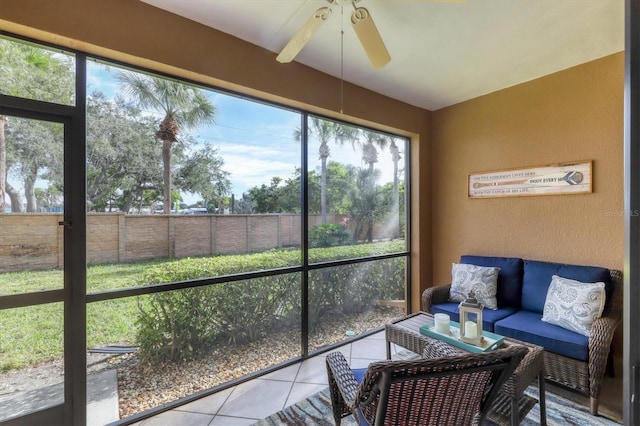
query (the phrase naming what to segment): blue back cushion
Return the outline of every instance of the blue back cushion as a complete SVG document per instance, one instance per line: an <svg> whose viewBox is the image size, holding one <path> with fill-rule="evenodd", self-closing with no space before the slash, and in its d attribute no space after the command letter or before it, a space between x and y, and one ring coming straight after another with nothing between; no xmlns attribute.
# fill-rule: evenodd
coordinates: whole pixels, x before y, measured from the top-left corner
<svg viewBox="0 0 640 426"><path fill-rule="evenodd" d="M524 263L524 274L522 292L522 300L521 305L523 309L534 312L542 313L548 289L554 274L563 277L587 283L600 282L604 282L607 289L611 287L609 270L605 268L588 266L584 266L545 262L526 260Z"/></svg>
<svg viewBox="0 0 640 426"><path fill-rule="evenodd" d="M523 260L519 258L497 257L492 257L465 255L460 258L460 263L489 267L500 267L497 285L497 299L499 308L508 307L520 308L522 293L523 265Z"/></svg>

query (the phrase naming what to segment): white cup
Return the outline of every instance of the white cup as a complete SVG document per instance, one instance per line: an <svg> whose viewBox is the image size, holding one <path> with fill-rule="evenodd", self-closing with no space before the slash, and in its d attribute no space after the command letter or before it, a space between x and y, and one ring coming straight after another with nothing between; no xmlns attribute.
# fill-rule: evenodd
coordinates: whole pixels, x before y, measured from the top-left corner
<svg viewBox="0 0 640 426"><path fill-rule="evenodd" d="M435 326L435 331L439 333L446 334L450 334L450 319L449 315L441 313L434 314Z"/></svg>

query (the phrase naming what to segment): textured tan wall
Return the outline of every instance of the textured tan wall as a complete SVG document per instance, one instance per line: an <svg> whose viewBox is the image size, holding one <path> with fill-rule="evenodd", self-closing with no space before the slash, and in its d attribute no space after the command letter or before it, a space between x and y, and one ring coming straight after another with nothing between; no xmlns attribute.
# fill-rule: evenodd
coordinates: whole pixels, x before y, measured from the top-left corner
<svg viewBox="0 0 640 426"><path fill-rule="evenodd" d="M334 117L411 137L412 155L411 187L413 200L412 209L412 278L416 284L413 290L413 308L418 309L421 290L431 278L431 258L430 155L429 138L430 112L386 97L350 84L344 84L344 114L340 113L340 80L296 63L281 65L275 59L276 54L191 21L176 16L138 1L126 0L1 0L0 13L0 29L69 47L207 83Z"/></svg>
<svg viewBox="0 0 640 426"><path fill-rule="evenodd" d="M449 283L451 276L451 264L464 254L511 256L532 259L591 265L623 269L623 121L624 59L620 53L434 112L433 119L433 192L433 244L434 285ZM593 160L593 193L584 195L564 195L478 199L467 199L467 177L470 172L485 171L550 164L576 160Z"/></svg>

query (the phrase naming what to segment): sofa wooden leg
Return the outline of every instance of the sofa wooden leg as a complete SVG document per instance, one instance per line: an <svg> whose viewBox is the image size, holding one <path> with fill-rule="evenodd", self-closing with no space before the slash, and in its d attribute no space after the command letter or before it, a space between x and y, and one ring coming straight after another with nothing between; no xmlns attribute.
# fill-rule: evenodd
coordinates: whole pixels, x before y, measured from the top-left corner
<svg viewBox="0 0 640 426"><path fill-rule="evenodd" d="M598 414L598 409L599 401L597 398L591 397L590 400L590 413L595 416L599 415Z"/></svg>

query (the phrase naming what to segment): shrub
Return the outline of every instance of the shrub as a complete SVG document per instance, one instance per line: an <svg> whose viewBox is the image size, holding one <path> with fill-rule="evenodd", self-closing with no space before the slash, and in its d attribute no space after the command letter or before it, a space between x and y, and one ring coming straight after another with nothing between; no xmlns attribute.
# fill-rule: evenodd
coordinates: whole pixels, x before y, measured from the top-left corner
<svg viewBox="0 0 640 426"><path fill-rule="evenodd" d="M155 360L187 361L194 356L194 352L205 348L207 344L216 334L208 320L209 316L213 313L209 306L201 301L209 299L204 293L210 289L204 288L192 288L174 292L167 292L151 295L149 303L145 307L139 302L140 315L137 322L138 328L137 339L143 356Z"/></svg>
<svg viewBox="0 0 640 426"><path fill-rule="evenodd" d="M278 322L285 322L287 311L281 308L292 303L299 303L299 286L294 285L300 280L292 281L290 276L284 275L217 284L149 295L149 303L139 303L139 310L137 339L142 356L154 360L184 361L189 359L220 341L235 342L253 341L279 326ZM156 284L289 266L298 262L299 255L292 252L283 251L239 256L224 256L212 258L184 259L148 268L143 275L144 285Z"/></svg>
<svg viewBox="0 0 640 426"><path fill-rule="evenodd" d="M312 228L309 233L309 248L322 248L340 246L350 244L352 243L351 233L343 226L336 224L321 224Z"/></svg>
<svg viewBox="0 0 640 426"><path fill-rule="evenodd" d="M139 307L137 342L143 357L157 361L162 360L184 361L203 353L217 343L242 343L257 340L276 330L299 328L301 311L301 277L298 272L214 284L141 296ZM312 327L327 316L365 311L381 298L401 298L404 293L404 258L393 258L380 261L346 265L312 271L309 275L309 320ZM148 285L235 274L243 272L275 269L300 264L300 251L273 250L258 254L191 259L184 259L150 267L143 274L143 285ZM310 256L317 262L346 258L360 258L375 253L390 253L404 250L404 241L309 250Z"/></svg>

